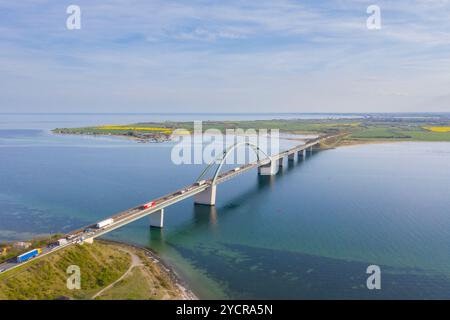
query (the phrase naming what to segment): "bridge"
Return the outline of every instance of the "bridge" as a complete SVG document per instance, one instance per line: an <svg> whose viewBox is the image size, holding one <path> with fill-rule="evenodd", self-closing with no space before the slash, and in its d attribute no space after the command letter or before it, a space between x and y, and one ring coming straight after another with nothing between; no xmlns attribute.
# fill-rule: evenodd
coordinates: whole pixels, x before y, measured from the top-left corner
<svg viewBox="0 0 450 320"><path fill-rule="evenodd" d="M100 227L96 224L94 224L72 232L66 235L67 243L42 248L42 253L38 256L24 262L19 263L11 260L0 265L0 272L7 271L33 260L74 244L88 243L92 243L94 239L146 216L150 216L150 227L162 228L164 224L164 212L166 208L185 199L193 197L196 204L203 205L214 206L216 202L217 192L217 186L222 183L251 170L257 168L259 175L276 175L280 167L284 166L286 158L289 162L296 162L299 158L306 157L307 152L312 153L314 147L318 146L326 140L338 137L335 135L328 135L306 140L304 144L296 146L274 155L268 155L261 150L258 146L248 142L241 142L231 146L227 149L214 161L206 167L197 180L192 184L156 199L150 202L146 205L141 205L121 212L104 219L111 221L107 225ZM225 172L221 173L221 170L227 158L234 150L243 145L256 153L257 160ZM212 178L206 179L205 176L217 165Z"/></svg>

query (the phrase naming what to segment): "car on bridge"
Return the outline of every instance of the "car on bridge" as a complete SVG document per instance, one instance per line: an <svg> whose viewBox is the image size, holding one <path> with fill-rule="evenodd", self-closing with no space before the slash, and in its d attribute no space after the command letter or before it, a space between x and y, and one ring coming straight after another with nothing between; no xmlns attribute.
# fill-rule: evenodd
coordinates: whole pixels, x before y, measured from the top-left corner
<svg viewBox="0 0 450 320"><path fill-rule="evenodd" d="M99 222L94 226L98 229L102 229L114 223L114 219L110 218L108 219L103 220Z"/></svg>

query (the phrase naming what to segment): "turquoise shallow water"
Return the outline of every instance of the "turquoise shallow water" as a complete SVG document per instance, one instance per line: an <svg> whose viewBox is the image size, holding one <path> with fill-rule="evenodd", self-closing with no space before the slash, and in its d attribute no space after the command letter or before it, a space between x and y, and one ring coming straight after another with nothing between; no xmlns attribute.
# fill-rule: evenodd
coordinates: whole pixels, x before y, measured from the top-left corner
<svg viewBox="0 0 450 320"><path fill-rule="evenodd" d="M149 246L175 267L199 296L207 298L450 298L450 198L448 188L450 180L450 143L396 143L347 147L315 153L305 161L285 168L275 177L258 177L255 171L218 186L218 200L215 208L195 206L190 199L166 209L164 230L149 230L147 218L112 233L108 237ZM176 166L170 162L171 144L140 144L120 139L55 136L40 128L30 130L0 129L0 240L25 239L33 235L68 231L191 183L201 171L203 166ZM382 291L366 290L366 267L375 263L382 268Z"/></svg>

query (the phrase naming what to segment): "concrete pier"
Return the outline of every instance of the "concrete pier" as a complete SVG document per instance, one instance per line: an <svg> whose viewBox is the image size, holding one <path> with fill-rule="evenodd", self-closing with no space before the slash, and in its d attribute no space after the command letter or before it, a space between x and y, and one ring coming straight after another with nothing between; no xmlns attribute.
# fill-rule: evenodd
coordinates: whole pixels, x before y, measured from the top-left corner
<svg viewBox="0 0 450 320"><path fill-rule="evenodd" d="M291 162L297 162L298 160L298 152L294 152L294 153L288 155L288 161Z"/></svg>
<svg viewBox="0 0 450 320"><path fill-rule="evenodd" d="M306 149L304 149L298 152L298 157L300 157L304 159L306 156Z"/></svg>
<svg viewBox="0 0 450 320"><path fill-rule="evenodd" d="M271 162L265 165L261 166L258 167L258 173L261 175L276 175L279 169L279 166L278 161L271 161Z"/></svg>
<svg viewBox="0 0 450 320"><path fill-rule="evenodd" d="M150 227L164 228L163 227L164 213L164 209L162 209L160 210L155 212L149 215L150 223Z"/></svg>
<svg viewBox="0 0 450 320"><path fill-rule="evenodd" d="M216 201L216 189L217 187L218 186L214 185L195 195L195 199L194 201L196 204L200 204L205 205L214 206Z"/></svg>

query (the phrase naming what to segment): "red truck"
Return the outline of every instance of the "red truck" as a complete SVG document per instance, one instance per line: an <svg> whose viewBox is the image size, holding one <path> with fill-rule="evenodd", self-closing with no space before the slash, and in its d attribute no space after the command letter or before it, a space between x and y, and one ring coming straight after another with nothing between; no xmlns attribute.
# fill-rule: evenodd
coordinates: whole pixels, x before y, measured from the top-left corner
<svg viewBox="0 0 450 320"><path fill-rule="evenodd" d="M150 201L152 202L149 202L141 206L142 209L147 209L155 206L156 202L155 204L155 201Z"/></svg>

